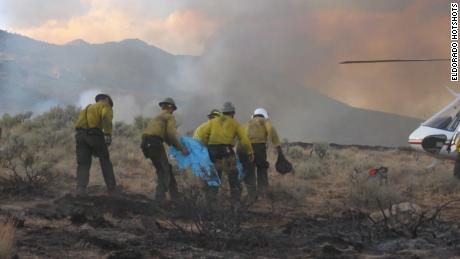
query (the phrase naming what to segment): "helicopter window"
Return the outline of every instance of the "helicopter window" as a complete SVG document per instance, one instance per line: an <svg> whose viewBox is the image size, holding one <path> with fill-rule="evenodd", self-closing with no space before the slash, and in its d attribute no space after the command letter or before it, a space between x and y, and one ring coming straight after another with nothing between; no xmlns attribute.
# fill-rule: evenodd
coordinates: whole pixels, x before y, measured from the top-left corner
<svg viewBox="0 0 460 259"><path fill-rule="evenodd" d="M424 123L422 125L434 128L450 131L455 131L460 122L460 100L456 100L453 102L440 112L429 119Z"/></svg>
<svg viewBox="0 0 460 259"><path fill-rule="evenodd" d="M449 123L448 127L446 128L450 131L454 131L456 129L460 122L460 112L458 112L455 116L455 118L451 121L453 122Z"/></svg>
<svg viewBox="0 0 460 259"><path fill-rule="evenodd" d="M446 129L448 125L449 125L452 120L452 118L450 117L438 117L440 118L435 118L435 119L424 125L427 126L439 129Z"/></svg>

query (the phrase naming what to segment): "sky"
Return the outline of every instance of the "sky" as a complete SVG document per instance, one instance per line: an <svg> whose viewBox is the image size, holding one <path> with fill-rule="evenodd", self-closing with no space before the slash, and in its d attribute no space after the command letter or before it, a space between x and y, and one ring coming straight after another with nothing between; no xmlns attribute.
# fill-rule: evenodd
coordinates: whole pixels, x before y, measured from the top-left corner
<svg viewBox="0 0 460 259"><path fill-rule="evenodd" d="M339 65L339 61L361 59L449 58L450 52L450 1L410 0L256 0L249 1L233 0L176 0L134 0L130 1L118 0L0 0L0 28L51 43L63 44L79 38L92 43L118 41L128 38L137 38L174 54L198 55L209 61L206 68L217 73L221 70L237 71L241 64L273 77L286 78L305 87L313 88L326 95L353 106L422 118L426 118L446 105L453 98L444 87L448 86L460 92L460 84L449 82L449 62L388 64ZM289 84L278 86L289 90ZM224 76L239 76L236 72Z"/></svg>

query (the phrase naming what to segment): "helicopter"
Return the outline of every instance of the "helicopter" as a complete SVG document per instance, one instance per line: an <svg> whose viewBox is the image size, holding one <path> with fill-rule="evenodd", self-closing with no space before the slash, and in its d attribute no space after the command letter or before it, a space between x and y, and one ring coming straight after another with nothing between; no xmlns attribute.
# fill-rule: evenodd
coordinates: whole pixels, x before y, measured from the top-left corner
<svg viewBox="0 0 460 259"><path fill-rule="evenodd" d="M425 152L437 159L442 159L455 160L457 155L456 146L458 139L460 119L460 93L455 92L449 88L446 88L454 95L455 99L444 108L424 122L409 135L408 143L413 149Z"/></svg>
<svg viewBox="0 0 460 259"><path fill-rule="evenodd" d="M457 156L456 144L460 140L458 139L460 128L460 94L447 87L447 89L456 98L440 111L425 121L408 136L408 143L413 149L424 152L433 157L434 158L433 163L426 168L433 168L441 160L455 160ZM450 61L450 59L441 59L392 59L370 60L357 60L340 62L339 64L351 64L374 63L401 62L422 62L445 61Z"/></svg>

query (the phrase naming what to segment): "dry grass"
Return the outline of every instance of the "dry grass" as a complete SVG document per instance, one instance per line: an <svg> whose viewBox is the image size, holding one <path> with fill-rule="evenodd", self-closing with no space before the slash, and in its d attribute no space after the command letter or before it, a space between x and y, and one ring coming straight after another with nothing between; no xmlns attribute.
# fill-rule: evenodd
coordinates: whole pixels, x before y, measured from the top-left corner
<svg viewBox="0 0 460 259"><path fill-rule="evenodd" d="M424 206L432 206L437 204L439 200L455 198L460 192L460 182L455 180L452 176L453 163L449 161L444 161L433 170L426 169L433 159L425 154L394 149L386 150L360 149L353 147L341 149L329 147L327 156L323 158L309 154L314 153L313 149L302 149L298 147L291 147L287 157L294 163L295 175L282 176L272 171L271 176L272 188L283 189L301 204L314 209L309 212L323 213L326 207L334 206L344 209L355 208L371 212L379 207L402 202L412 202ZM382 166L389 167L388 182L369 176L368 172L369 168ZM274 156L270 156L271 163L274 164Z"/></svg>
<svg viewBox="0 0 460 259"><path fill-rule="evenodd" d="M13 250L15 231L14 220L10 219L9 218L6 222L0 225L0 259L7 258L11 258L12 250Z"/></svg>
<svg viewBox="0 0 460 259"><path fill-rule="evenodd" d="M452 177L453 162L445 161L433 170L424 169L433 160L425 154L394 149L360 149L356 147L338 148L321 142L304 148L297 146L285 147L285 154L294 165L295 174L279 175L273 169L277 155L270 149L268 156L271 165L270 183L276 194L285 193L299 204L320 210L327 205L336 204L349 207L358 207L369 210L375 208L375 200L393 202L406 201L429 205L439 200L454 198L460 194L460 183ZM32 150L39 150L52 166L51 170L57 173L59 182L53 189L65 191L74 190L76 163L75 158L73 132L73 122L77 112L70 108L52 110L48 113L19 123L10 124L0 120L0 124L10 125L5 128L3 141L9 140L14 136L21 136ZM150 195L154 192L156 177L155 170L150 161L144 158L139 146L141 125L117 124L110 150L117 182L129 191ZM370 167L384 166L389 168L388 177L388 184L382 185L367 175ZM176 176L180 190L204 184L188 172ZM102 174L97 160L95 158L91 171L90 185L104 185ZM223 184L222 193L226 193L227 183ZM323 150L327 154L323 156L319 155ZM43 139L51 140L43 143Z"/></svg>

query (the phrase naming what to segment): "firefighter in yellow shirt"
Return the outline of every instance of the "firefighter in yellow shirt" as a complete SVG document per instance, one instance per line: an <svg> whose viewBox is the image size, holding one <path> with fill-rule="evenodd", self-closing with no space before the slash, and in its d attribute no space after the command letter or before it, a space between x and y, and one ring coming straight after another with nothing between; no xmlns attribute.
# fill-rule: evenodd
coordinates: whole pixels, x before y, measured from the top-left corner
<svg viewBox="0 0 460 259"><path fill-rule="evenodd" d="M208 121L199 132L197 137L203 144L207 146L210 158L215 166L220 178L222 177L222 172L225 171L228 177L231 195L234 201L239 202L241 193L241 188L238 176L238 172L236 166L236 158L233 146L236 138L240 142L243 150L248 154L250 159L252 159L253 150L246 134L244 130L238 122L234 118L235 112L235 108L232 103L227 102L223 104L222 112L222 116L217 117ZM208 185L207 196L208 201L215 202L217 197L218 187L209 187Z"/></svg>
<svg viewBox="0 0 460 259"><path fill-rule="evenodd" d="M113 112L112 110L113 102L110 96L105 94L98 94L95 98L96 103L89 105L80 112L78 119L75 125L76 131L75 137L76 141L77 171L77 195L86 195L86 190L89 180L89 173L93 155L99 158L100 163L104 179L109 193L114 193L116 186L116 182L109 154L108 147L111 143Z"/></svg>
<svg viewBox="0 0 460 259"><path fill-rule="evenodd" d="M173 99L168 97L158 104L161 108L161 112L150 121L142 136L142 142L141 146L144 156L152 161L157 173L157 184L155 192L155 199L160 201L166 199L166 192L169 192L171 199L175 200L175 199L179 198L177 183L173 174L171 165L169 163L167 154L164 147L163 142L173 146L179 150L181 150L183 155L188 155L188 151L180 142L177 137L176 125L176 121L173 113L177 108Z"/></svg>
<svg viewBox="0 0 460 259"><path fill-rule="evenodd" d="M267 111L263 108L259 108L254 111L253 118L248 122L247 129L247 133L253 149L254 151L254 169L249 169L245 178L245 182L247 186L250 199L256 198L252 195L256 194L256 190L261 194L265 193L268 186L268 173L269 163L267 160L267 142L270 141L277 151L281 153L281 143L277 131L270 122Z"/></svg>
<svg viewBox="0 0 460 259"><path fill-rule="evenodd" d="M206 116L208 117L208 121L217 117L221 116L221 114L219 110L218 109L214 109ZM196 129L193 135L193 138L198 139L201 134L200 132L201 132L206 124L206 123L207 122L203 123L199 126Z"/></svg>

